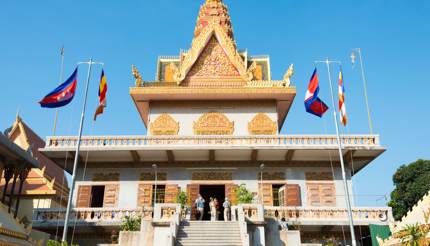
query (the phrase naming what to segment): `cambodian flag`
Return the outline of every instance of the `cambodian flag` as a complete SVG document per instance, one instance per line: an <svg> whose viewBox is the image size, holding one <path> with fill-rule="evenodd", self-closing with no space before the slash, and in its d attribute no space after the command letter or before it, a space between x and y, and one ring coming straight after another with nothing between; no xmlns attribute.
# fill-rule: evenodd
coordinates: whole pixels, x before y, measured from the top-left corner
<svg viewBox="0 0 430 246"><path fill-rule="evenodd" d="M72 101L74 97L77 84L77 74L78 68L76 68L72 74L67 80L52 91L47 95L39 102L41 106L41 107L48 108L56 108L64 106L68 104Z"/></svg>
<svg viewBox="0 0 430 246"><path fill-rule="evenodd" d="M319 85L317 73L317 69L315 68L309 83L307 92L306 92L304 104L307 112L315 115L319 117L322 117L324 113L328 110L328 106L318 97L319 89Z"/></svg>

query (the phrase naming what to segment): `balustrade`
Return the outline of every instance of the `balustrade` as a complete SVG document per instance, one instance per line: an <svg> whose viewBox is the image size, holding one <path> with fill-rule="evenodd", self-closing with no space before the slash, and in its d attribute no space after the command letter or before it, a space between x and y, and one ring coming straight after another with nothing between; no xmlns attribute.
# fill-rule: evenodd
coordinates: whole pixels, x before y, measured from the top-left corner
<svg viewBox="0 0 430 246"><path fill-rule="evenodd" d="M275 136L86 136L82 137L81 147L92 147L96 148L111 147L135 147L150 146L181 145L179 146L211 145L230 146L228 145L243 146L297 146L314 147L322 146L327 147L331 146L336 147L337 141L336 136L332 135L315 136L309 135L279 135ZM379 136L375 135L345 135L341 137L342 144L346 147L362 146L369 147L379 145ZM47 137L47 144L46 148L52 149L59 148L68 148L75 147L77 143L77 138L72 136L67 137Z"/></svg>
<svg viewBox="0 0 430 246"><path fill-rule="evenodd" d="M152 218L152 208L146 207L142 209L128 209L106 208L76 208L71 210L70 218L70 222L75 223L86 223L90 222L92 223L121 224L124 218L128 216L133 217ZM65 217L66 209L64 208L60 208L58 209L35 209L33 213L33 223L42 223L64 221Z"/></svg>

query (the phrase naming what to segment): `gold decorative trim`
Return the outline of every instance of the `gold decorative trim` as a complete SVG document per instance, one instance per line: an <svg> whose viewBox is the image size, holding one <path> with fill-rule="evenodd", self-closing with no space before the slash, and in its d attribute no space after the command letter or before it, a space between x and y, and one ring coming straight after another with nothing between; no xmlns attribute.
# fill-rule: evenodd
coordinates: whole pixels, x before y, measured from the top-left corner
<svg viewBox="0 0 430 246"><path fill-rule="evenodd" d="M217 112L209 112L201 116L197 121L193 123L193 129L195 135L229 135L233 134L234 130L234 122L229 121L229 120L224 114Z"/></svg>
<svg viewBox="0 0 430 246"><path fill-rule="evenodd" d="M248 124L248 132L253 135L275 135L277 132L277 124L274 120L273 122L268 115L264 113L258 113Z"/></svg>
<svg viewBox="0 0 430 246"><path fill-rule="evenodd" d="M154 122L150 123L150 131L151 135L177 135L179 131L179 124L173 117L168 114L164 113L159 116Z"/></svg>
<svg viewBox="0 0 430 246"><path fill-rule="evenodd" d="M328 172L306 172L305 175L307 181L333 181L333 177L332 173Z"/></svg>
<svg viewBox="0 0 430 246"><path fill-rule="evenodd" d="M214 34L219 43L223 48L226 54L229 58L232 64L235 66L239 73L241 78L245 81L248 81L252 79L247 72L246 66L243 60L238 52L236 48L233 40L227 35L223 29L219 24L215 22L211 22L206 26L198 36L193 39L191 47L189 51L185 55L181 63L181 66L177 75L175 79L179 85L184 80L194 64L195 63L206 46L211 39Z"/></svg>
<svg viewBox="0 0 430 246"><path fill-rule="evenodd" d="M120 174L118 173L94 173L92 176L92 181L119 181L120 179Z"/></svg>
<svg viewBox="0 0 430 246"><path fill-rule="evenodd" d="M155 181L155 174L152 172L142 172L140 175L140 181ZM160 181L166 181L167 179L167 174L165 173L157 173L157 180Z"/></svg>
<svg viewBox="0 0 430 246"><path fill-rule="evenodd" d="M3 227L0 227L0 234L15 238L22 239L26 240L27 239L27 235L24 234L19 232L13 231Z"/></svg>
<svg viewBox="0 0 430 246"><path fill-rule="evenodd" d="M193 172L192 175L192 180L200 180L204 181L211 180L233 180L233 176L231 172Z"/></svg>
<svg viewBox="0 0 430 246"><path fill-rule="evenodd" d="M285 180L285 172L263 172L263 178L262 176L263 181L274 180ZM259 179L261 178L260 173L257 174L257 179Z"/></svg>

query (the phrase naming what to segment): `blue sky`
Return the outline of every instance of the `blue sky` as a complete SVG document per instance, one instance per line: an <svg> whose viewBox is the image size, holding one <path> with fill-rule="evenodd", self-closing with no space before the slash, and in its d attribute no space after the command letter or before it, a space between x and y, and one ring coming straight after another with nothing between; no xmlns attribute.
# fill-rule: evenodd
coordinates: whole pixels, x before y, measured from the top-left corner
<svg viewBox="0 0 430 246"><path fill-rule="evenodd" d="M428 19L430 2L423 0L404 1L398 0L325 1L321 0L310 1L288 0L283 1L225 0L230 9L236 40L240 49L246 49L253 55L270 54L273 79L280 79L290 63L295 63L294 83L297 87L297 96L282 131L287 134L316 134L335 133L330 113L321 120L304 112L303 99L307 84L313 69L313 61L328 57L342 61L347 93L347 105L350 121L349 127L343 130L348 133L369 133L363 94L363 88L358 67L352 68L349 57L352 48L362 47L368 83L370 105L376 133L380 134L382 144L389 150L354 177L354 191L358 197L357 204L364 206L384 205L386 201L380 197L392 191L391 177L397 167L420 158L430 159L428 93L430 89L430 80L427 74L430 63L430 25ZM65 45L65 77L72 72L76 63L92 57L105 63L105 71L109 84L108 107L105 113L95 125L87 120L84 133L88 135L109 134L121 135L130 134L145 134L145 129L128 93L129 86L133 83L130 66L134 63L143 74L144 80L154 80L157 55L177 55L180 48L189 48L199 7L203 0L125 1L53 1L10 1L0 2L0 104L1 108L0 129L4 129L11 125L18 109L24 120L43 137L52 133L54 111L39 108L37 101L58 84L60 63L59 49ZM81 80L75 100L60 112L58 135L69 135L77 133L86 68L82 67L79 74ZM95 68L90 93L87 119L91 118L97 103L97 81L101 68ZM327 77L323 66L319 66L320 76L321 98L329 103Z"/></svg>

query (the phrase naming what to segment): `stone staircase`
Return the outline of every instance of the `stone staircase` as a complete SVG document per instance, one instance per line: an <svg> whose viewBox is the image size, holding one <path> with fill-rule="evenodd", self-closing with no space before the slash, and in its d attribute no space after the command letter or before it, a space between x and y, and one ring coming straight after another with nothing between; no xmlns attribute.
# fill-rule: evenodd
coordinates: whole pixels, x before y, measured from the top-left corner
<svg viewBox="0 0 430 246"><path fill-rule="evenodd" d="M239 226L238 222L230 222L218 221L214 222L206 221L186 221L181 223L178 232L175 246L202 246L206 245L217 246L238 246L242 245Z"/></svg>

